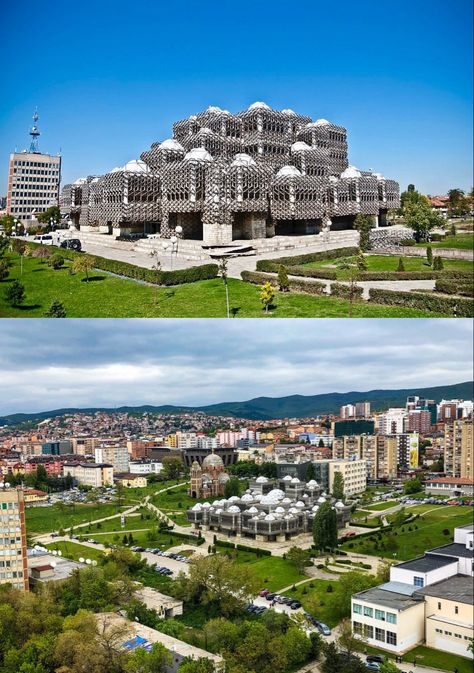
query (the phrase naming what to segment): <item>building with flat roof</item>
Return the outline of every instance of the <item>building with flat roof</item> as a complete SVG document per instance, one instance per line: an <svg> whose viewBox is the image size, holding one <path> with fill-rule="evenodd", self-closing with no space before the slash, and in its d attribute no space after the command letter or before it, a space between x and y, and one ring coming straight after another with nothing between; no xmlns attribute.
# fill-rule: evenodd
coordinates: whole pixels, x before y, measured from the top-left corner
<svg viewBox="0 0 474 673"><path fill-rule="evenodd" d="M95 488L100 488L104 486L109 486L113 485L113 478L114 474L113 465L109 464L83 463L64 463L63 468L63 476L69 475L80 485L86 485Z"/></svg>
<svg viewBox="0 0 474 673"><path fill-rule="evenodd" d="M439 494L449 496L467 496L472 497L474 494L474 484L473 480L459 477L431 477L425 481L425 489L426 493L434 495Z"/></svg>
<svg viewBox="0 0 474 673"><path fill-rule="evenodd" d="M142 586L134 592L134 596L148 608L155 610L160 618L173 618L183 614L183 601L167 595L147 586Z"/></svg>
<svg viewBox="0 0 474 673"><path fill-rule="evenodd" d="M8 488L2 483L0 490L0 584L10 584L14 588L27 591L29 587L28 578L24 495L22 489Z"/></svg>

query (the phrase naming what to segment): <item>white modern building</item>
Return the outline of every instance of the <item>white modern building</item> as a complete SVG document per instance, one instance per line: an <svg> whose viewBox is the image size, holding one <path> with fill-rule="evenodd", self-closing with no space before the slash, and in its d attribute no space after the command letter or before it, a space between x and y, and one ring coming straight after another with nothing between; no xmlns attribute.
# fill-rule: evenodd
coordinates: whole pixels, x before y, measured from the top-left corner
<svg viewBox="0 0 474 673"><path fill-rule="evenodd" d="M392 408L378 417L378 431L380 435L392 435L403 434L405 430L405 425L408 415L406 409L402 408Z"/></svg>
<svg viewBox="0 0 474 673"><path fill-rule="evenodd" d="M129 470L130 474L144 475L153 474L158 474L162 471L163 467L163 463L157 461L144 459L142 460L129 461Z"/></svg>
<svg viewBox="0 0 474 673"><path fill-rule="evenodd" d="M111 463L114 469L114 473L120 474L129 472L129 455L127 445L113 445L111 446L102 446L94 449L95 462L99 464L102 463Z"/></svg>
<svg viewBox="0 0 474 673"><path fill-rule="evenodd" d="M114 470L112 464L80 463L64 463L63 468L63 476L70 475L78 484L99 488L113 485Z"/></svg>

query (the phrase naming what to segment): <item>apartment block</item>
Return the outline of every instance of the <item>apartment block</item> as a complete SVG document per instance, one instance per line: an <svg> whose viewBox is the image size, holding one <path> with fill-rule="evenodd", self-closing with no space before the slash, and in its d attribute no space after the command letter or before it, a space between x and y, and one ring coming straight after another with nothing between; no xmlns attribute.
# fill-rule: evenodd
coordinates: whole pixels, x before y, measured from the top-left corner
<svg viewBox="0 0 474 673"><path fill-rule="evenodd" d="M405 425L408 413L402 408L392 408L378 417L378 430L381 435L403 434L405 431Z"/></svg>
<svg viewBox="0 0 474 673"><path fill-rule="evenodd" d="M99 464L104 463L109 463L113 465L114 473L118 474L127 473L129 470L129 453L126 445L114 445L112 446L104 446L96 448L94 452L95 462Z"/></svg>
<svg viewBox="0 0 474 673"><path fill-rule="evenodd" d="M83 485L90 486L94 488L100 488L113 485L113 477L114 473L113 466L109 464L83 463L65 463L63 467L63 476L69 475L76 480L78 484Z"/></svg>
<svg viewBox="0 0 474 673"><path fill-rule="evenodd" d="M470 479L474 478L473 463L473 423L469 420L460 420L445 424L444 445L444 471L447 476L458 477Z"/></svg>
<svg viewBox="0 0 474 673"><path fill-rule="evenodd" d="M335 475L341 473L344 480L344 496L350 496L365 491L367 483L367 470L365 460L352 460L334 461L329 461L329 489L332 493Z"/></svg>
<svg viewBox="0 0 474 673"><path fill-rule="evenodd" d="M27 553L26 538L24 494L22 490L13 489L2 487L0 491L0 584L10 584L14 588L27 591L29 587L28 582Z"/></svg>
<svg viewBox="0 0 474 673"><path fill-rule="evenodd" d="M23 152L10 154L8 181L7 204L7 213L20 220L26 225L31 224L31 220L36 220L35 214L46 211L49 206L58 204L61 169L61 157L33 152Z"/></svg>

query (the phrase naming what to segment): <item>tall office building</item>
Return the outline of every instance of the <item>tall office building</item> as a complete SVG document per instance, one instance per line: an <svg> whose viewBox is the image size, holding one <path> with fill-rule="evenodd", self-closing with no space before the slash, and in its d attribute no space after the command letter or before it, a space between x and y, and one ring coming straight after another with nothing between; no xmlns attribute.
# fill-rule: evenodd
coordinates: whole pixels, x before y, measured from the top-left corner
<svg viewBox="0 0 474 673"><path fill-rule="evenodd" d="M14 588L22 590L28 590L27 551L24 503L24 495L22 490L2 487L0 491L0 584L10 584Z"/></svg>
<svg viewBox="0 0 474 673"><path fill-rule="evenodd" d="M52 205L58 205L61 173L61 156L41 153L38 148L38 138L40 134L37 124L38 116L36 112L33 117L34 124L30 130L31 140L29 151L17 152L10 154L6 211L27 226L36 220L36 215L45 211Z"/></svg>

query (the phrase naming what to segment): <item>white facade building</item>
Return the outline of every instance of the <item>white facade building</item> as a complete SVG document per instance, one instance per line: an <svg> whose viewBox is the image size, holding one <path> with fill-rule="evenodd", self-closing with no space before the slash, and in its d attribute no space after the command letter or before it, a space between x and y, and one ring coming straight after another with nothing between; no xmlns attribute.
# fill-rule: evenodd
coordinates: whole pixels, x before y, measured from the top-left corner
<svg viewBox="0 0 474 673"><path fill-rule="evenodd" d="M408 415L406 409L400 408L392 408L378 417L378 431L380 435L386 435L403 434L405 431L405 425Z"/></svg>
<svg viewBox="0 0 474 673"><path fill-rule="evenodd" d="M129 470L130 474L146 475L147 474L158 474L162 471L163 467L162 463L158 461L148 460L138 460L136 461L130 461L129 466Z"/></svg>
<svg viewBox="0 0 474 673"><path fill-rule="evenodd" d="M129 453L126 445L115 445L111 446L105 446L94 449L95 463L111 463L113 466L115 475L129 472Z"/></svg>
<svg viewBox="0 0 474 673"><path fill-rule="evenodd" d="M78 484L83 485L90 486L94 488L101 488L105 486L112 486L114 473L113 466L109 464L83 463L64 463L63 468L63 476L69 475L76 480Z"/></svg>

